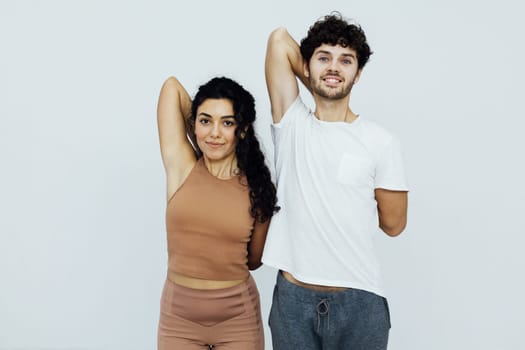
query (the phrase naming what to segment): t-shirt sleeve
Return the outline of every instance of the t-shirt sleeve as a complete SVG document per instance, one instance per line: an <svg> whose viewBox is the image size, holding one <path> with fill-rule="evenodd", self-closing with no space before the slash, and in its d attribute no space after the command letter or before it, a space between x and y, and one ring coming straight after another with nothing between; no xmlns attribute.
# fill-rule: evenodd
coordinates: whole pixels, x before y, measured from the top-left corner
<svg viewBox="0 0 525 350"><path fill-rule="evenodd" d="M375 188L379 188L397 191L409 191L408 187L405 172L400 141L393 135L391 141L387 145L379 159L376 169Z"/></svg>
<svg viewBox="0 0 525 350"><path fill-rule="evenodd" d="M272 126L277 128L281 128L289 124L294 122L294 120L301 116L308 115L309 111L308 107L304 103L299 94L296 98L288 108L281 119L278 123L273 123Z"/></svg>
<svg viewBox="0 0 525 350"><path fill-rule="evenodd" d="M283 134L286 134L286 129L290 128L296 123L298 119L307 117L310 111L304 103L299 94L294 101L289 107L279 122L271 124L272 137L275 147L279 144Z"/></svg>

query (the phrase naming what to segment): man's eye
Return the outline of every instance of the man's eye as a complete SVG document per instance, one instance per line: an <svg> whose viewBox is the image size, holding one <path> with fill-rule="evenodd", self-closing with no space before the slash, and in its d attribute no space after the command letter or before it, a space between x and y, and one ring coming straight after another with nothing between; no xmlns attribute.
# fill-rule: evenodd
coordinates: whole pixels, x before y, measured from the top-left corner
<svg viewBox="0 0 525 350"><path fill-rule="evenodd" d="M350 60L343 60L343 64L350 64L353 62Z"/></svg>
<svg viewBox="0 0 525 350"><path fill-rule="evenodd" d="M321 57L318 59L322 62L327 62L328 60L328 58L326 57Z"/></svg>

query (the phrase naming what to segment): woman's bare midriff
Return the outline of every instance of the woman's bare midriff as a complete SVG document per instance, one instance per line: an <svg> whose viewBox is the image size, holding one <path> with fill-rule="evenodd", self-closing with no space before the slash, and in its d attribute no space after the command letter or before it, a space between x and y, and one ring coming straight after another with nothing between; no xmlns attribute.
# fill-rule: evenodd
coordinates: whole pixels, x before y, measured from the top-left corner
<svg viewBox="0 0 525 350"><path fill-rule="evenodd" d="M325 286L312 284L302 282L296 279L289 273L281 270L282 271L280 271L285 279L290 282L298 286L313 290L318 291L337 292L342 291L349 289L350 288L340 287Z"/></svg>
<svg viewBox="0 0 525 350"><path fill-rule="evenodd" d="M167 279L178 285L189 288L196 289L220 289L232 287L243 283L246 279L235 280L221 281L201 279L194 278L183 275L177 273L172 271L168 271Z"/></svg>

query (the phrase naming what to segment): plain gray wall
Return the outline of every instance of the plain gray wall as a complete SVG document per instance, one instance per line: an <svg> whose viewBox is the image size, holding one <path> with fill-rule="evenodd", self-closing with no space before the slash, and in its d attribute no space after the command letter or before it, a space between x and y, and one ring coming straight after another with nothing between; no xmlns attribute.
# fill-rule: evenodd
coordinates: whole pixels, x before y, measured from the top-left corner
<svg viewBox="0 0 525 350"><path fill-rule="evenodd" d="M216 75L227 75L240 81L256 97L258 116L257 129L270 160L273 156L269 126L271 118L264 80L264 59L267 36L277 26L286 26L296 39L303 38L310 23L335 9L363 25L374 53L354 91L351 102L353 110L381 123L401 138L411 187L408 229L395 240L378 234L377 239L392 315L390 350L497 349L520 349L525 313L522 248L525 243L523 223L525 204L523 142L524 62L522 8L518 1L276 1L29 1L0 1L0 349L114 349L141 350L155 348L160 293L166 270L166 249L164 219L165 187L156 131L156 105L159 88L168 75L176 75L193 95L198 85ZM265 267L255 272L266 322L276 270ZM266 328L267 348L271 349L270 334Z"/></svg>

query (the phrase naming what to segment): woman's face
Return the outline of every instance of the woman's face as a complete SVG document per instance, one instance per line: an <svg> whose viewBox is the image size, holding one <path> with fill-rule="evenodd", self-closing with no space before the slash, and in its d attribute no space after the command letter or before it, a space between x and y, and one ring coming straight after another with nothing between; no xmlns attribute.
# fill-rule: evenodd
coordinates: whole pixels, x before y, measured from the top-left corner
<svg viewBox="0 0 525 350"><path fill-rule="evenodd" d="M235 156L235 150L236 142L235 132L237 125L234 116L234 111L232 102L228 99L210 99L205 100L197 109L195 121L195 132L197 144L204 156L213 161L230 160Z"/></svg>

